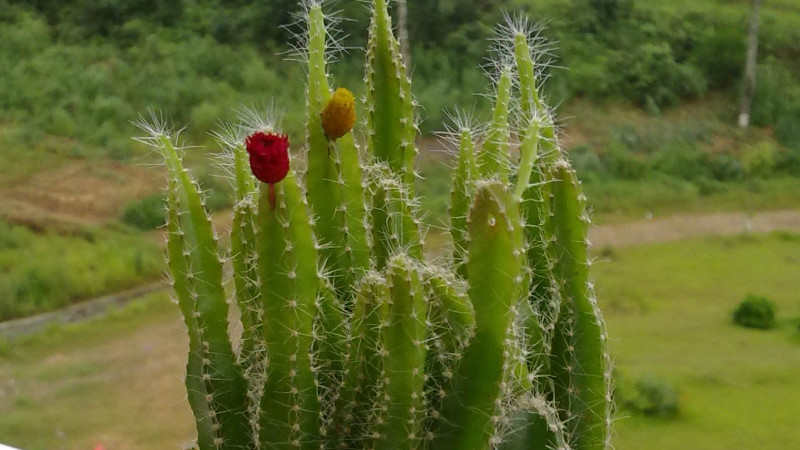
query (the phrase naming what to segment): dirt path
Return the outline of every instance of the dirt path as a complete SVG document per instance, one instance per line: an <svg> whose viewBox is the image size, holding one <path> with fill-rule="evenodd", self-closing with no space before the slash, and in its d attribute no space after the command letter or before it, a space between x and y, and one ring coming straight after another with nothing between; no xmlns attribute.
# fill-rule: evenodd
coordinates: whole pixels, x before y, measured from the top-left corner
<svg viewBox="0 0 800 450"><path fill-rule="evenodd" d="M590 240L596 247L608 245L613 246L622 246L658 242L668 242L706 235L730 235L744 233L763 233L775 231L800 231L800 210L780 210L751 213L720 213L701 215L677 215L669 217L596 227L590 230Z"/></svg>
<svg viewBox="0 0 800 450"><path fill-rule="evenodd" d="M4 322L0 322L0 336L8 338L14 338L36 333L55 323L63 324L82 321L104 313L110 309L119 307L153 292L164 290L168 287L165 282L154 282L127 290L78 303L59 310Z"/></svg>

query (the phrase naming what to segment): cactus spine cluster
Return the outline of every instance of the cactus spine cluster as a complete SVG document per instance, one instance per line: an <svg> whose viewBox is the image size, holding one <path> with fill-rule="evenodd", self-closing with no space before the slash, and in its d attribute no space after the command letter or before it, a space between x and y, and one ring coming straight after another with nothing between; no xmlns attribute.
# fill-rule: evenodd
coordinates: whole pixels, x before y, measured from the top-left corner
<svg viewBox="0 0 800 450"><path fill-rule="evenodd" d="M296 171L300 158L282 181L268 185L252 177L244 141L251 133L280 131L274 118L251 113L219 134L234 181L235 203L229 253L222 254L199 187L182 163L177 137L160 124L143 124L150 134L142 139L164 154L168 176L168 258L175 294L190 337L186 385L197 428L197 449L341 448L346 449L609 449L612 410L611 373L603 321L588 280L587 231L589 220L579 182L557 143L553 120L538 91L540 74L530 33L523 21L510 20L500 39L492 119L484 129L459 122L451 135L458 150L451 194L452 253L442 261L430 262L423 257L423 235L414 190L417 125L410 81L392 26L386 0L373 0L365 79L366 152L361 152L349 127L348 91L332 93L327 67L331 36L321 0L306 0L301 50L307 64L307 136L304 171ZM225 260L231 261L232 281L226 295ZM241 336L236 336L230 322L241 322Z"/></svg>

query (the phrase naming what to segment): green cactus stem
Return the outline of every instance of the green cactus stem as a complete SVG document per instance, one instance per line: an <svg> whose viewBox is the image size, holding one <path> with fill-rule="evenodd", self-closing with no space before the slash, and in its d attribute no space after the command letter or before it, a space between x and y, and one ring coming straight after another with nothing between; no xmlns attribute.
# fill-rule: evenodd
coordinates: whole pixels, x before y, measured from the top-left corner
<svg viewBox="0 0 800 450"><path fill-rule="evenodd" d="M610 363L606 348L606 337L605 326L588 279L587 231L590 222L585 209L585 201L575 174L567 162L563 160L556 163L553 186L553 218L557 250L555 271L560 287L562 299L559 317L556 323L552 346L552 368L556 400L564 420L569 423L570 442L576 449L604 449L609 445L610 415Z"/></svg>
<svg viewBox="0 0 800 450"><path fill-rule="evenodd" d="M183 167L179 154L169 136L157 136L159 147L167 163L169 186L168 258L178 299L190 337L190 350L186 381L189 397L198 424L198 440L208 448L235 448L250 441L250 428L244 411L246 407L246 384L236 360L227 332L228 307L222 283L222 262L217 251L217 242L213 232L210 218L206 212L198 186Z"/></svg>
<svg viewBox="0 0 800 450"><path fill-rule="evenodd" d="M517 202L500 182L479 186L468 220L469 249L467 267L469 282L468 294L475 311L475 333L460 362L452 394L444 399L440 427L431 446L438 449L487 449L493 433L494 420L500 415L499 404L508 354L505 343L513 318L513 307L520 295L522 260L522 232L519 222Z"/></svg>
<svg viewBox="0 0 800 450"><path fill-rule="evenodd" d="M369 29L369 40L367 48L367 104L370 153L380 162L386 163L394 173L399 174L407 189L412 191L415 179L414 162L417 152L415 141L418 130L414 113L415 102L412 96L411 87L399 43L392 33L392 27L387 0L374 0L372 7L372 22Z"/></svg>
<svg viewBox="0 0 800 450"><path fill-rule="evenodd" d="M377 449L416 449L423 439L422 426L425 416L424 392L426 349L426 323L427 307L419 272L414 266L414 262L403 254L388 261L386 273L390 294L381 307L382 315L379 329L380 339L378 351L381 357L381 390L376 406L377 414L373 447Z"/></svg>
<svg viewBox="0 0 800 450"><path fill-rule="evenodd" d="M199 188L182 164L180 150L161 121L140 124L150 135L140 139L163 155L168 175L167 255L177 302L187 328L189 349L185 380L189 404L195 416L198 449L329 449L590 450L611 448L611 362L607 352L605 328L590 282L586 235L589 222L578 180L559 148L554 120L538 88L535 42L520 21L503 27L493 117L484 126L459 117L453 138L459 153L450 193L450 234L453 239L453 257L425 260L418 202L413 189L416 127L410 81L390 21L388 0L373 0L365 79L367 151L361 156L353 130L357 110L351 93L341 88L331 95L326 53L337 46L326 27L336 20L327 14L324 0L303 0L305 27L299 47L307 62L306 173L295 173L298 161L289 158L287 136L275 133L277 122L246 110L241 124L227 126L216 136L225 148L225 169L232 175L234 190L233 220L227 253L221 253ZM230 255L232 291L226 296L222 254ZM229 334L229 314L243 325L238 347ZM509 150L519 144L518 162Z"/></svg>
<svg viewBox="0 0 800 450"><path fill-rule="evenodd" d="M262 184L259 203L257 242L261 299L264 313L263 332L268 358L266 378L259 421L261 442L279 443L282 447L318 448L317 437L320 430L320 409L316 387L316 379L312 369L312 332L316 308L318 279L316 247L305 200L294 176L291 171L283 181L275 185ZM275 202L271 199L273 189Z"/></svg>
<svg viewBox="0 0 800 450"><path fill-rule="evenodd" d="M478 176L477 162L474 145L474 138L471 128L462 128L459 132L459 150L456 170L453 175L450 203L450 232L453 240L454 262L460 275L466 278L466 267L464 263L467 246L466 238L467 228L467 215L472 202L475 181Z"/></svg>
<svg viewBox="0 0 800 450"><path fill-rule="evenodd" d="M492 119L482 150L478 157L478 164L481 175L486 178L496 177L503 182L507 182L509 178L510 164L509 142L510 138L509 115L510 101L512 82L512 68L504 67L501 72L497 85L495 102Z"/></svg>

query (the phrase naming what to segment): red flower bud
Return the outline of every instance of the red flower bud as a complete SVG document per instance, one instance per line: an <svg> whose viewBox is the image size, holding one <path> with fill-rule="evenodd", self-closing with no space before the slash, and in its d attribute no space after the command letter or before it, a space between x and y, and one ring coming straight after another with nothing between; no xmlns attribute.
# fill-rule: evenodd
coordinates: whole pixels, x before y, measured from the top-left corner
<svg viewBox="0 0 800 450"><path fill-rule="evenodd" d="M251 169L254 175L263 182L270 184L274 184L284 179L288 173L289 167L289 158L288 151L289 145L288 136L271 133L256 132L247 138L246 143L246 148L249 154Z"/></svg>

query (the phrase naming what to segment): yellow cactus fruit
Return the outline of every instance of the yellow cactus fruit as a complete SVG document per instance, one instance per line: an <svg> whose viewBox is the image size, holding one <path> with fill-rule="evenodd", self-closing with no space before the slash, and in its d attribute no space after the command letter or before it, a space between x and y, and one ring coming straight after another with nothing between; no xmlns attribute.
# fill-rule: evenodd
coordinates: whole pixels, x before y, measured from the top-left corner
<svg viewBox="0 0 800 450"><path fill-rule="evenodd" d="M321 113L322 119L322 126L328 138L334 140L340 138L346 134L354 127L356 119L355 103L355 99L352 93L346 88L338 88L330 99Z"/></svg>

